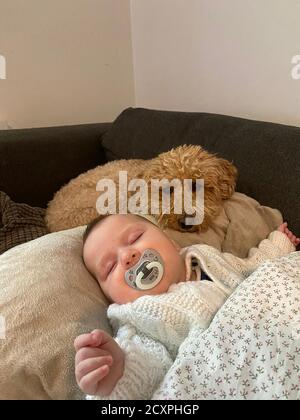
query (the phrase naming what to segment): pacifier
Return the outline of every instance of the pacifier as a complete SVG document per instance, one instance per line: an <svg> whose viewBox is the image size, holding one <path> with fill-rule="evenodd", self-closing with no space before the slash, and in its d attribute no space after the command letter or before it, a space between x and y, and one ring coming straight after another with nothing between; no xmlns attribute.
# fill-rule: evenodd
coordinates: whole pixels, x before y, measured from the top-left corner
<svg viewBox="0 0 300 420"><path fill-rule="evenodd" d="M125 280L128 285L137 290L146 290L154 288L161 280L163 276L164 270L164 264L162 259L159 253L153 249L146 249L143 253L139 261L125 273Z"/></svg>

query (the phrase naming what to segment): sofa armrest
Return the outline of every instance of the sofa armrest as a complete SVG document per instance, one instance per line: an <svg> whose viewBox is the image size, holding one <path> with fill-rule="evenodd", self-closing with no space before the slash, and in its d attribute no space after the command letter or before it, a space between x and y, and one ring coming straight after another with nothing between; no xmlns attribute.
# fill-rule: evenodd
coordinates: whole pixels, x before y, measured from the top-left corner
<svg viewBox="0 0 300 420"><path fill-rule="evenodd" d="M33 206L46 207L48 201L52 199L53 195L60 187L79 174L100 164L105 163L106 159L101 144L101 135L110 128L110 123L80 125L10 130L0 130L0 189L8 194L14 201L26 203Z"/></svg>

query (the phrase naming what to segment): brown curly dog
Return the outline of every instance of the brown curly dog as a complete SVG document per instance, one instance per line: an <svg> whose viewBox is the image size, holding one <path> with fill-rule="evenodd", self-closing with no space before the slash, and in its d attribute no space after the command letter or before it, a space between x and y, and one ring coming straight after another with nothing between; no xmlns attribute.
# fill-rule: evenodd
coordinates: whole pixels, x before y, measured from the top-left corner
<svg viewBox="0 0 300 420"><path fill-rule="evenodd" d="M133 160L123 160L113 161L85 172L74 179L60 189L49 203L46 213L47 226L51 232L68 229L87 224L99 215L96 208L96 203L99 197L99 192L95 189L98 181L104 179L110 179L115 182L117 195L119 183L119 171L127 171L128 184L132 179L143 179L150 185L152 180L190 179L194 181L204 179L204 217L201 225L187 224L184 210L179 214L174 214L174 204L172 198L172 188L170 189L171 195L171 210L170 214L163 214L162 210L158 215L154 215L164 227L185 232L206 231L221 210L223 200L229 199L234 192L236 183L237 171L233 164L228 161L206 151L201 146L189 145L183 145L161 154L155 158L148 160L137 159ZM194 205L196 193L193 188L192 196ZM148 210L151 214L151 200L149 200ZM162 201L162 193L158 199Z"/></svg>

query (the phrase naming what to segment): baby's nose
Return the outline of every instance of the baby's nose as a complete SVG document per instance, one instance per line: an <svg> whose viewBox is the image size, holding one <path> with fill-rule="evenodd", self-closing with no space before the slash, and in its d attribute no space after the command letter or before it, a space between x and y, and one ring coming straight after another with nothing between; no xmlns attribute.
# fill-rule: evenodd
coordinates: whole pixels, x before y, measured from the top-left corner
<svg viewBox="0 0 300 420"><path fill-rule="evenodd" d="M122 257L122 262L125 269L127 270L134 266L139 260L141 255L137 250L129 250L125 251Z"/></svg>

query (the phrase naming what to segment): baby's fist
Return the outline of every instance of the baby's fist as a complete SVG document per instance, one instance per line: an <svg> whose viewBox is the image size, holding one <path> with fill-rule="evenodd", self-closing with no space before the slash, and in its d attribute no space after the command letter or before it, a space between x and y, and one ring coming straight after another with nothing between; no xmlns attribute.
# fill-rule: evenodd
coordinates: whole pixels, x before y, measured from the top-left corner
<svg viewBox="0 0 300 420"><path fill-rule="evenodd" d="M300 243L300 238L298 238L288 229L288 225L287 222L285 222L278 227L278 231L279 231L285 234L291 242L293 245L297 247Z"/></svg>
<svg viewBox="0 0 300 420"><path fill-rule="evenodd" d="M78 385L84 393L91 395L107 396L111 393L120 377L122 376L124 368L124 355L122 350L114 339L104 331L96 330L91 333L80 335L74 342L76 352L75 365L75 374Z"/></svg>

